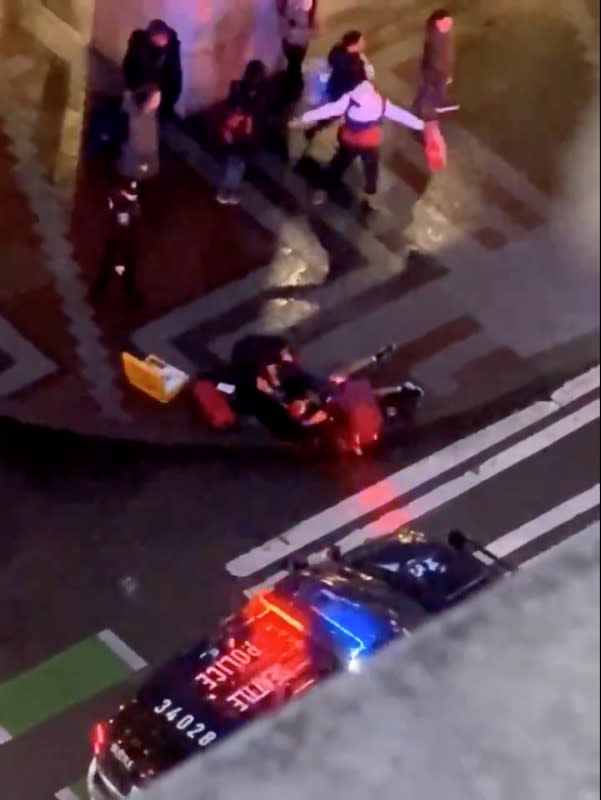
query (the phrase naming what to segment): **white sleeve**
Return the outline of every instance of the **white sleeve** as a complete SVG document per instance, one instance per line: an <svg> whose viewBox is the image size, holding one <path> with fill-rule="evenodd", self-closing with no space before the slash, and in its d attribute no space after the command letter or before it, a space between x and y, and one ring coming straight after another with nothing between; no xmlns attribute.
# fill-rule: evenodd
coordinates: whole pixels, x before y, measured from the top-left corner
<svg viewBox="0 0 601 800"><path fill-rule="evenodd" d="M360 57L363 63L367 80L373 82L375 78L375 69L373 65L367 58L364 54L360 54Z"/></svg>
<svg viewBox="0 0 601 800"><path fill-rule="evenodd" d="M384 112L386 118L403 125L414 130L423 130L424 126L424 121L420 119L410 112L388 101L386 101Z"/></svg>
<svg viewBox="0 0 601 800"><path fill-rule="evenodd" d="M327 119L338 117L343 115L348 109L351 97L347 94L337 101L319 106L302 114L300 118L303 123L312 123Z"/></svg>

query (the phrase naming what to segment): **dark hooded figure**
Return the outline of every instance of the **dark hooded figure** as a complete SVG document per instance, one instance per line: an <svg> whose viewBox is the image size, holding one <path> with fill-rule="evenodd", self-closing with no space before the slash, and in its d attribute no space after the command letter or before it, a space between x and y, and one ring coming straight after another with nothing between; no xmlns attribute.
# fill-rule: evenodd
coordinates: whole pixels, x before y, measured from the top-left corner
<svg viewBox="0 0 601 800"><path fill-rule="evenodd" d="M454 55L452 34L453 18L446 9L438 9L430 15L426 23L424 45L420 67L420 81L412 109L417 116L427 121L435 120L442 114L457 110L459 106L448 97L448 88L453 80Z"/></svg>
<svg viewBox="0 0 601 800"><path fill-rule="evenodd" d="M224 171L216 200L221 204L237 205L239 201L239 193L248 161L256 152L260 146L262 138L262 130L261 121L264 121L268 98L267 73L265 65L259 60L253 60L248 63L240 80L232 82L226 104L225 115L221 132L222 143L225 151L225 160Z"/></svg>
<svg viewBox="0 0 601 800"><path fill-rule="evenodd" d="M330 102L336 101L345 94L349 92L363 80L371 79L369 72L369 64L366 60L364 54L366 43L362 32L357 30L350 30L345 33L329 52L328 61L331 71L327 87L327 97Z"/></svg>
<svg viewBox="0 0 601 800"><path fill-rule="evenodd" d="M123 64L123 71L126 89L133 93L150 85L158 85L161 93L160 115L164 117L171 115L180 96L182 88L182 73L180 49L180 42L175 31L162 20L153 20L145 30L136 30L131 35Z"/></svg>
<svg viewBox="0 0 601 800"><path fill-rule="evenodd" d="M349 30L341 38L331 49L328 56L328 64L330 68L330 74L326 89L326 97L329 102L337 101L344 95L352 90L363 81L371 79L370 71L371 67L364 54L366 43L362 32L358 30ZM305 131L305 137L309 143L318 133L335 123L335 119L320 122Z"/></svg>
<svg viewBox="0 0 601 800"><path fill-rule="evenodd" d="M136 284L136 232L140 217L140 208L137 182L123 179L108 197L108 232L100 268L91 288L91 301L97 304L103 297L108 286L112 279L121 281L127 298L130 303L139 303L141 298Z"/></svg>

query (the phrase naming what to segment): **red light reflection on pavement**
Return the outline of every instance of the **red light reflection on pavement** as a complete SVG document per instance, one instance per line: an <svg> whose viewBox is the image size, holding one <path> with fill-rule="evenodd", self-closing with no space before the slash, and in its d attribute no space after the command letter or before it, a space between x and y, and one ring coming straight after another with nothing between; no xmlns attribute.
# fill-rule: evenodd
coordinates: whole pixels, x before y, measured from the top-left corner
<svg viewBox="0 0 601 800"><path fill-rule="evenodd" d="M377 536L386 534L405 526L408 521L405 511L401 508L390 512L380 517L369 524L369 536Z"/></svg>

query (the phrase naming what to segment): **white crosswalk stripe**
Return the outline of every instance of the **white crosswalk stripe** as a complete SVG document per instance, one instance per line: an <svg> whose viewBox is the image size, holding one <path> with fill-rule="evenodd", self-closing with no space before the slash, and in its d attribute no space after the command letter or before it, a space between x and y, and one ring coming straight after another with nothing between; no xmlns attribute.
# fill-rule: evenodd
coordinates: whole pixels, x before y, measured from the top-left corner
<svg viewBox="0 0 601 800"><path fill-rule="evenodd" d="M488 549L499 558L505 557L532 541L557 528L578 516L599 506L601 497L599 484L596 485L576 496L558 505L536 518L526 523L520 527L496 540Z"/></svg>

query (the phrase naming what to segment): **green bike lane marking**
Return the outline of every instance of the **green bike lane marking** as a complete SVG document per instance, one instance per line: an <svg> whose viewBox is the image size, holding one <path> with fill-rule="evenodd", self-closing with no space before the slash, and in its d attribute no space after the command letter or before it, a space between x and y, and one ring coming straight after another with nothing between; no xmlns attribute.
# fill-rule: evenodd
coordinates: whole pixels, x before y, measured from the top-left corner
<svg viewBox="0 0 601 800"><path fill-rule="evenodd" d="M109 688L125 680L134 671L143 669L147 663L142 659L111 631L107 630L88 638L55 655L33 668L5 682L0 685L0 745L25 733L49 719Z"/></svg>

